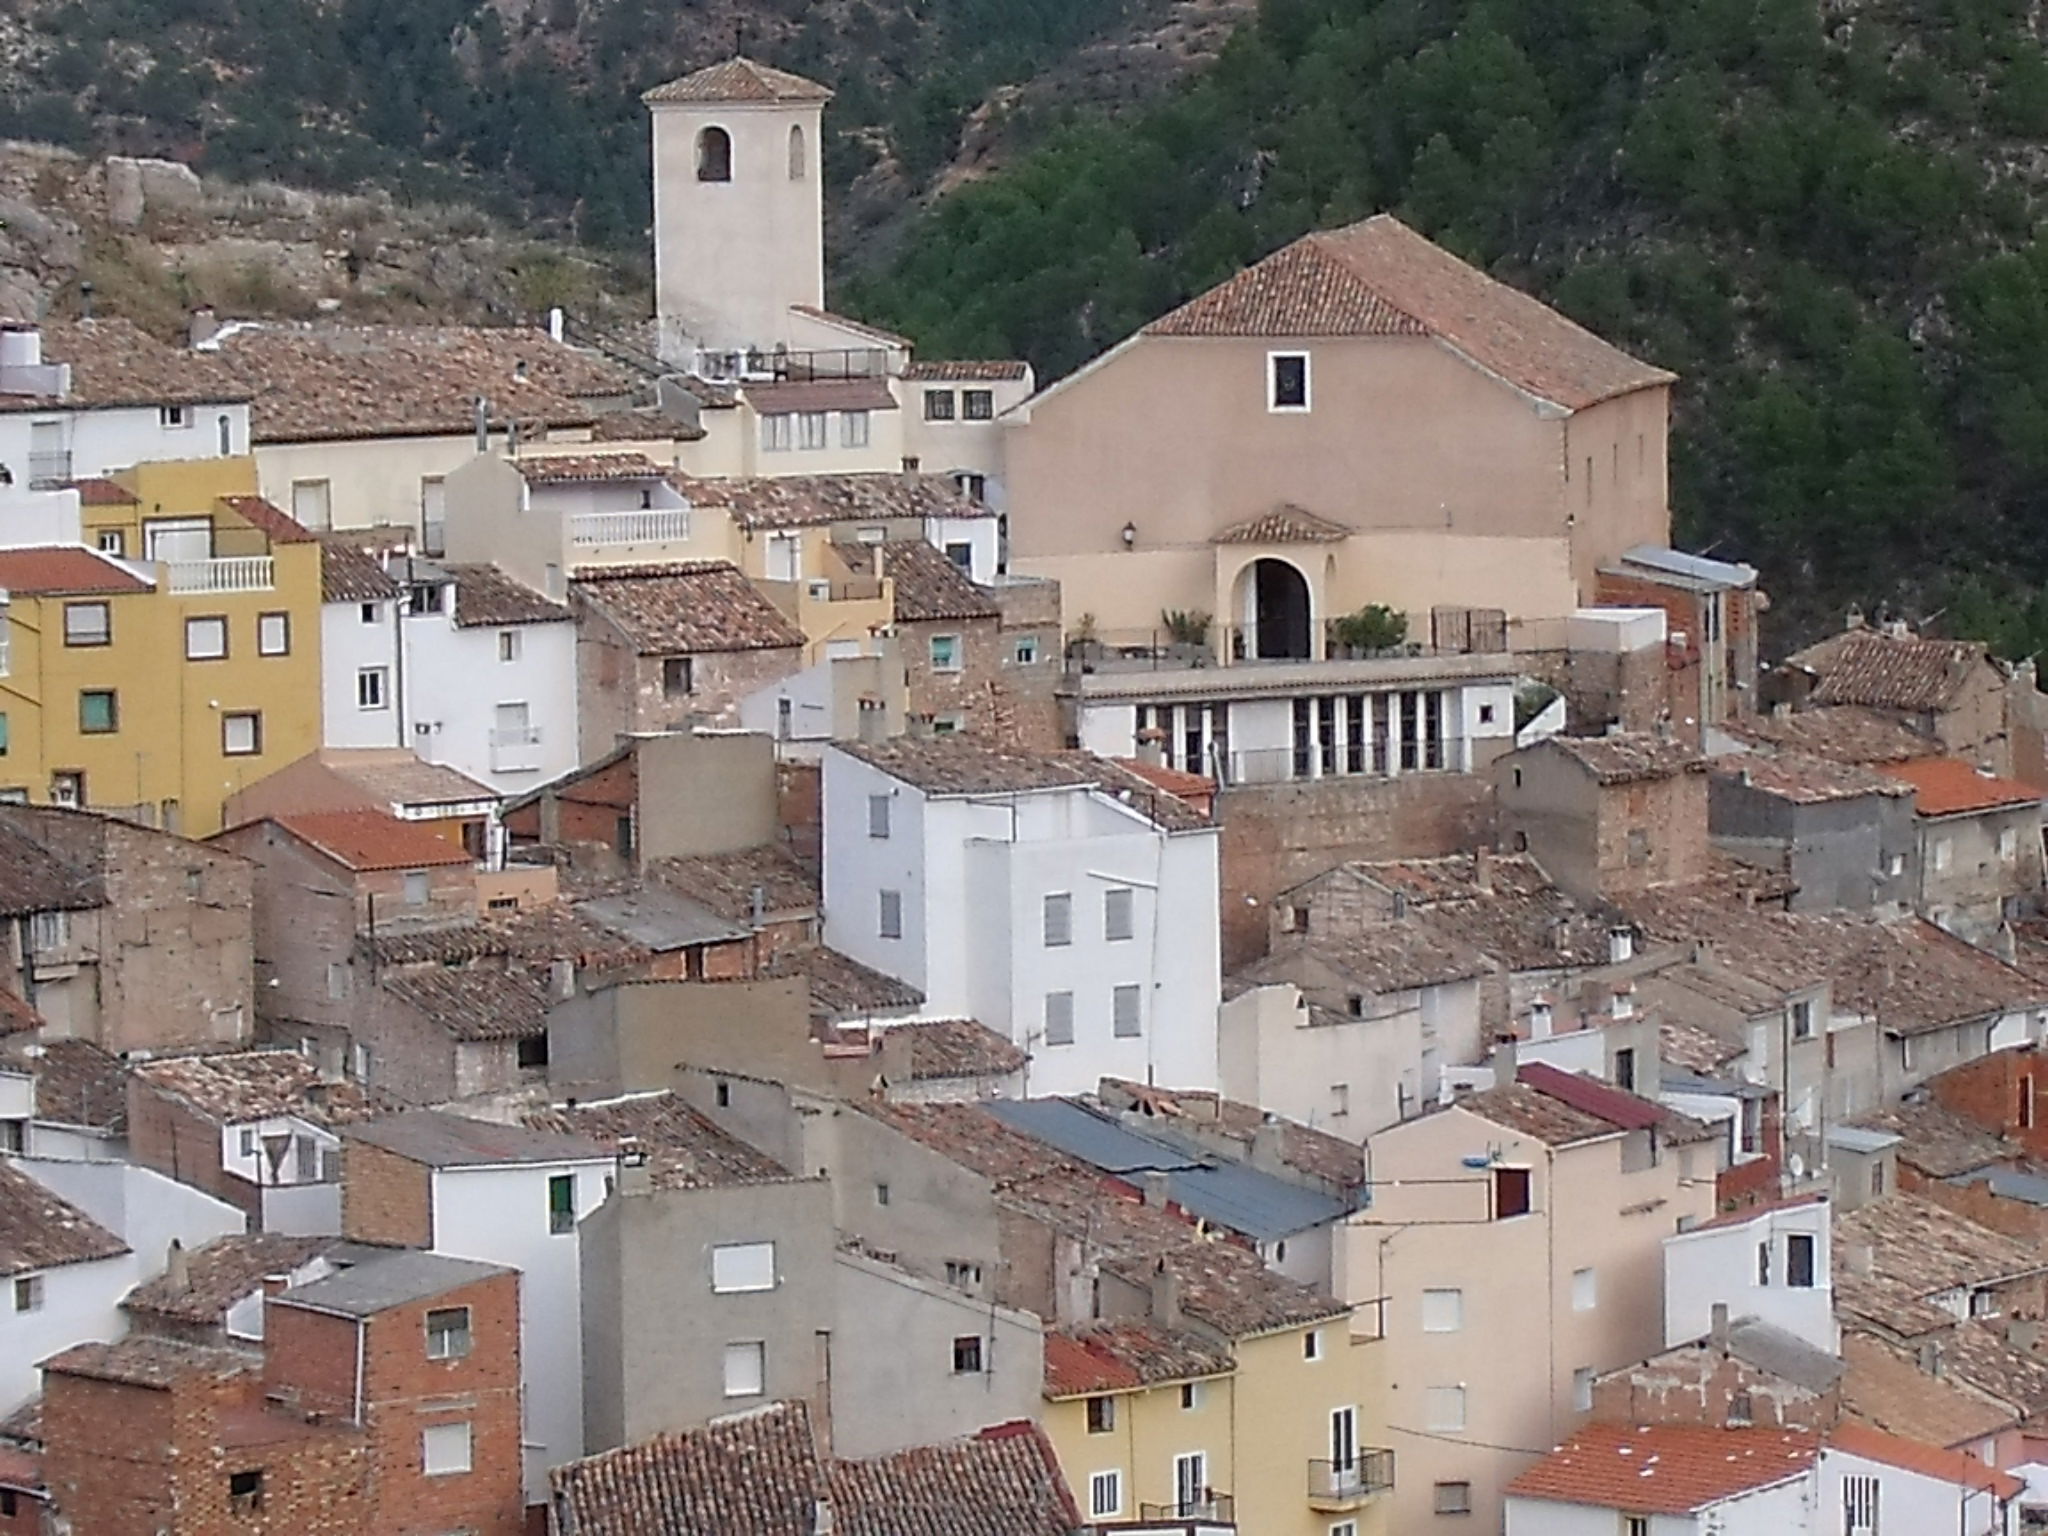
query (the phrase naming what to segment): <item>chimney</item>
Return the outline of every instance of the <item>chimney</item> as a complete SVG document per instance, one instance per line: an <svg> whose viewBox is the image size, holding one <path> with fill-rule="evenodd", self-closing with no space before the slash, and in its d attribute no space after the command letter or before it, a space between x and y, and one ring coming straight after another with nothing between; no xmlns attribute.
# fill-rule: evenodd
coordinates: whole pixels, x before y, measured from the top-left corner
<svg viewBox="0 0 2048 1536"><path fill-rule="evenodd" d="M765 886L755 885L750 892L750 912L751 926L758 930L764 925L766 906Z"/></svg>
<svg viewBox="0 0 2048 1536"><path fill-rule="evenodd" d="M191 1281L188 1256L180 1240L173 1238L168 1246L164 1273L167 1286L174 1294L185 1294L191 1290Z"/></svg>
<svg viewBox="0 0 2048 1536"><path fill-rule="evenodd" d="M1165 1328L1180 1328L1184 1321L1179 1280L1162 1259L1156 1262L1150 1285L1152 1320Z"/></svg>
<svg viewBox="0 0 2048 1536"><path fill-rule="evenodd" d="M812 1536L833 1536L836 1528L834 1506L830 1498L821 1496L815 1499L812 1526Z"/></svg>
<svg viewBox="0 0 2048 1536"><path fill-rule="evenodd" d="M1860 630L1865 627L1865 616L1859 605L1851 605L1845 614L1844 629L1848 631Z"/></svg>
<svg viewBox="0 0 2048 1536"><path fill-rule="evenodd" d="M1610 998L1609 1009L1609 1016L1616 1021L1632 1019L1635 1015L1632 985L1623 981L1615 987Z"/></svg>
<svg viewBox="0 0 2048 1536"><path fill-rule="evenodd" d="M1492 894L1494 888L1493 873L1493 854L1491 849L1481 845L1474 853L1473 880L1474 887L1480 894Z"/></svg>
<svg viewBox="0 0 2048 1536"><path fill-rule="evenodd" d="M1548 999L1540 996L1532 1001L1530 1013L1530 1039L1535 1040L1548 1040L1553 1032L1553 1006Z"/></svg>
<svg viewBox="0 0 2048 1536"><path fill-rule="evenodd" d="M562 306L552 306L548 314L548 333L553 341L561 344L565 339L565 314Z"/></svg>
<svg viewBox="0 0 2048 1536"><path fill-rule="evenodd" d="M1170 1203L1170 1174L1162 1169L1144 1169L1142 1173L1143 1200L1146 1205L1164 1209Z"/></svg>
<svg viewBox="0 0 2048 1536"><path fill-rule="evenodd" d="M1874 1255L1871 1245L1863 1243L1849 1244L1845 1251L1845 1264L1848 1272L1853 1276L1868 1277L1872 1274L1874 1265Z"/></svg>
<svg viewBox="0 0 2048 1536"><path fill-rule="evenodd" d="M216 312L211 306L201 306L192 310L188 318L188 347L201 348L218 334L220 328Z"/></svg>
<svg viewBox="0 0 2048 1536"><path fill-rule="evenodd" d="M549 963L549 987L551 995L558 1000L565 1000L575 996L575 964L567 958L556 958Z"/></svg>
<svg viewBox="0 0 2048 1536"><path fill-rule="evenodd" d="M1929 1340L1922 1343L1918 1349L1917 1356L1919 1369L1924 1373L1939 1380L1943 1375L1942 1347L1938 1341Z"/></svg>
<svg viewBox="0 0 2048 1536"><path fill-rule="evenodd" d="M1625 926L1616 926L1609 929L1609 963L1618 964L1630 961L1634 957L1635 937L1633 930Z"/></svg>
<svg viewBox="0 0 2048 1536"><path fill-rule="evenodd" d="M1724 1357L1728 1355L1730 1348L1730 1324L1729 1307L1726 1302L1714 1302L1710 1310L1710 1338L1714 1352Z"/></svg>
<svg viewBox="0 0 2048 1536"><path fill-rule="evenodd" d="M489 401L479 394L473 400L473 423L475 452L481 456L489 452Z"/></svg>
<svg viewBox="0 0 2048 1536"><path fill-rule="evenodd" d="M1250 1142L1249 1160L1255 1169L1271 1173L1282 1173L1286 1167L1282 1154L1283 1131L1277 1117L1267 1113L1254 1128Z"/></svg>

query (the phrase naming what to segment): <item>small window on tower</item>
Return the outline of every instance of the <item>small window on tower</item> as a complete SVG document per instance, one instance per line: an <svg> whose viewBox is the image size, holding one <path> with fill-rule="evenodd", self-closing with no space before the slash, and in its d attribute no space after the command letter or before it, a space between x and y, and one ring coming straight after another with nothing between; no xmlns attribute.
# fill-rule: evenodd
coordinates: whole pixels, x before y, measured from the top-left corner
<svg viewBox="0 0 2048 1536"><path fill-rule="evenodd" d="M807 172L806 144L802 127L794 124L790 130L788 144L788 178L793 181L806 180Z"/></svg>
<svg viewBox="0 0 2048 1536"><path fill-rule="evenodd" d="M700 132L697 143L697 179L701 182L729 182L732 178L732 145L729 133L723 128L707 127Z"/></svg>

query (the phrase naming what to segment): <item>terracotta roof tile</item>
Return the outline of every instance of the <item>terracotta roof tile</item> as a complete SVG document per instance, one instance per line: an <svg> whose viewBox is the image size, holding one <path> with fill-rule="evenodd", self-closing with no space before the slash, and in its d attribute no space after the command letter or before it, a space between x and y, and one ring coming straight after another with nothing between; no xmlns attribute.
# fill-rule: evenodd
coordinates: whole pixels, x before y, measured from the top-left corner
<svg viewBox="0 0 2048 1536"><path fill-rule="evenodd" d="M908 623L1000 618L1000 610L989 590L977 585L951 558L922 539L892 540L882 544L837 543L832 547L849 570L857 575L872 575L879 554L882 574L893 582L895 620Z"/></svg>
<svg viewBox="0 0 2048 1536"><path fill-rule="evenodd" d="M218 404L247 401L251 392L245 383L211 356L162 343L123 318L111 317L70 321L46 321L41 325L44 363L70 365L70 391L61 404L85 407ZM0 396L0 410L36 409L59 403L34 397Z"/></svg>
<svg viewBox="0 0 2048 1536"><path fill-rule="evenodd" d="M651 959L652 952L562 902L473 921L381 926L375 936L359 935L358 950L384 966L404 966L428 964L454 965L497 956L540 966L561 958L583 967L604 970L626 969Z"/></svg>
<svg viewBox="0 0 2048 1536"><path fill-rule="evenodd" d="M1406 899L1410 911L1426 911L1434 925L1513 971L1604 964L1608 958L1610 921L1580 908L1528 855L1487 855L1484 875L1474 854L1438 858L1346 865L1282 894L1280 901L1304 901L1310 909L1310 929L1314 931L1317 890L1327 883L1365 880Z"/></svg>
<svg viewBox="0 0 2048 1536"><path fill-rule="evenodd" d="M1847 1367L1841 1383L1843 1410L1848 1419L1936 1446L1958 1446L2017 1427L2024 1414L1988 1400L1951 1381L1921 1371L1915 1361L1868 1334L1852 1331L1843 1333L1840 1350Z"/></svg>
<svg viewBox="0 0 2048 1536"><path fill-rule="evenodd" d="M36 1119L56 1124L121 1137L127 1130L127 1067L120 1059L89 1041L76 1037L34 1040L17 1037L0 1044L0 1067L28 1072L36 1078Z"/></svg>
<svg viewBox="0 0 2048 1536"><path fill-rule="evenodd" d="M105 905L106 893L102 872L96 867L81 867L59 856L45 840L36 836L32 818L26 826L11 816L0 816L0 916L23 916L41 911L88 910Z"/></svg>
<svg viewBox="0 0 2048 1536"><path fill-rule="evenodd" d="M1211 543L1226 545L1253 545L1339 542L1351 536L1353 529L1320 517L1291 504L1282 504L1269 511L1231 526L1213 536Z"/></svg>
<svg viewBox="0 0 2048 1536"><path fill-rule="evenodd" d="M551 1000L541 972L529 965L480 961L459 966L435 965L390 969L380 974L379 985L388 993L406 1003L460 1041L485 1041L536 1038L545 1035Z"/></svg>
<svg viewBox="0 0 2048 1536"><path fill-rule="evenodd" d="M1619 1128L1596 1115L1521 1083L1501 1085L1454 1099L1452 1106L1548 1145L1567 1146L1619 1134Z"/></svg>
<svg viewBox="0 0 2048 1536"><path fill-rule="evenodd" d="M836 475L800 475L754 478L706 479L677 475L674 483L695 506L727 508L739 527L755 529L935 518L982 518L994 515L989 508L967 496L949 476L874 471Z"/></svg>
<svg viewBox="0 0 2048 1536"><path fill-rule="evenodd" d="M571 621L572 615L567 606L552 601L488 564L451 564L444 567L454 579L455 594L454 623L459 628L496 627Z"/></svg>
<svg viewBox="0 0 2048 1536"><path fill-rule="evenodd" d="M1920 1197L1896 1193L1836 1215L1833 1245L1834 1285L1838 1315L1881 1327L1903 1338L1953 1326L1954 1315L1930 1299L1958 1287L1986 1285L2048 1269L2048 1258L2028 1245L1980 1225ZM1854 1255L1859 1252L1870 1257L1867 1273Z"/></svg>
<svg viewBox="0 0 2048 1536"><path fill-rule="evenodd" d="M152 584L109 557L79 546L27 546L0 549L0 586L16 597L36 596L110 595L148 591Z"/></svg>
<svg viewBox="0 0 2048 1536"><path fill-rule="evenodd" d="M1817 804L1854 799L1869 795L1893 798L1912 793L1910 789L1888 773L1790 750L1733 753L1710 759L1709 771L1713 776L1797 804Z"/></svg>
<svg viewBox="0 0 2048 1536"><path fill-rule="evenodd" d="M911 1448L871 1459L833 1461L826 1468L833 1509L846 1511L837 1528L852 1536L1067 1536L1082 1525L1051 1445L1037 1426L1021 1422L985 1430L969 1438Z"/></svg>
<svg viewBox="0 0 2048 1536"><path fill-rule="evenodd" d="M1278 1159L1287 1166L1343 1190L1361 1187L1365 1182L1364 1148L1360 1144L1279 1116L1254 1105L1220 1096L1213 1091L1164 1088L1116 1078L1103 1078L1100 1091L1106 1099L1113 1093L1127 1096L1139 1113L1184 1128L1212 1126L1243 1148L1241 1156L1249 1160L1253 1139L1263 1134L1275 1140Z"/></svg>
<svg viewBox="0 0 2048 1536"><path fill-rule="evenodd" d="M793 1175L781 1164L728 1133L672 1093L659 1091L610 1101L530 1112L524 1120L531 1127L583 1137L624 1153L634 1143L645 1153L655 1187L693 1189L737 1186L789 1180Z"/></svg>
<svg viewBox="0 0 2048 1536"><path fill-rule="evenodd" d="M576 597L603 614L642 655L721 653L802 647L804 634L763 596L734 565L718 562L647 567L583 568L571 584Z"/></svg>
<svg viewBox="0 0 2048 1536"><path fill-rule="evenodd" d="M11 1163L0 1161L0 1278L114 1257L130 1252L124 1241Z"/></svg>
<svg viewBox="0 0 2048 1536"><path fill-rule="evenodd" d="M691 442L703 440L708 434L701 425L693 424L658 406L602 411L591 424L590 436L593 443L626 442Z"/></svg>
<svg viewBox="0 0 2048 1536"><path fill-rule="evenodd" d="M923 738L903 738L883 743L835 743L836 749L934 796L969 796L1086 787L1098 782L1099 775L1090 772L1081 754L1059 755L1010 751L964 733Z"/></svg>
<svg viewBox="0 0 2048 1536"><path fill-rule="evenodd" d="M260 495L231 495L220 498L221 502L253 527L264 533L273 544L305 543L317 542L317 537L294 518Z"/></svg>
<svg viewBox="0 0 2048 1536"><path fill-rule="evenodd" d="M587 1136L476 1119L443 1110L415 1109L349 1127L345 1136L382 1148L416 1163L434 1167L489 1166L541 1163L608 1161L614 1154L605 1143Z"/></svg>
<svg viewBox="0 0 2048 1536"><path fill-rule="evenodd" d="M2002 1501L2015 1500L2027 1485L2023 1479L2001 1471L1964 1452L1928 1444L1858 1424L1842 1424L1828 1433L1828 1443L1832 1448L1860 1458L1907 1470L1942 1482L1991 1492Z"/></svg>
<svg viewBox="0 0 2048 1536"><path fill-rule="evenodd" d="M1365 993L1377 995L1417 990L1475 978L1490 970L1486 957L1431 921L1428 914L1412 913L1402 919L1358 924L1336 932L1325 928L1277 945L1272 952L1238 972L1236 978L1262 984L1288 981L1307 991L1314 989L1313 972L1324 966Z"/></svg>
<svg viewBox="0 0 2048 1536"><path fill-rule="evenodd" d="M1970 679L1991 669L1986 647L1978 642L1933 639L1858 628L1832 636L1789 657L1786 665L1818 675L1820 680L1810 696L1815 705L1861 705L1917 713L1943 710L1953 705Z"/></svg>
<svg viewBox="0 0 2048 1536"><path fill-rule="evenodd" d="M322 537L322 602L364 603L394 599L400 594L399 586L372 553L343 538Z"/></svg>
<svg viewBox="0 0 2048 1536"><path fill-rule="evenodd" d="M498 800L497 792L448 765L429 763L407 748L322 748L317 754L320 763L381 804L419 807Z"/></svg>
<svg viewBox="0 0 2048 1536"><path fill-rule="evenodd" d="M1878 764L1940 754L1941 743L1889 715L1861 705L1834 705L1726 722L1719 728L1738 739L1797 750L1842 763Z"/></svg>
<svg viewBox="0 0 2048 1536"><path fill-rule="evenodd" d="M1852 1123L1857 1128L1888 1131L1901 1136L1897 1159L1936 1179L1947 1179L2012 1160L2016 1150L1952 1111L1932 1101L1899 1104L1859 1118Z"/></svg>
<svg viewBox="0 0 2048 1536"><path fill-rule="evenodd" d="M764 978L803 976L808 981L811 1017L815 1021L844 1021L879 1015L894 1016L922 1006L925 995L912 985L870 968L836 950L820 945L777 951L762 968Z"/></svg>
<svg viewBox="0 0 2048 1536"><path fill-rule="evenodd" d="M356 1083L324 1081L315 1065L294 1050L260 1049L225 1053L161 1057L132 1065L131 1070L138 1083L177 1100L216 1124L228 1125L287 1115L330 1125L346 1124L378 1112L384 1105Z"/></svg>
<svg viewBox="0 0 2048 1536"><path fill-rule="evenodd" d="M636 380L623 370L553 340L544 332L524 327L271 325L226 327L217 338L217 357L254 397L251 412L253 438L266 443L390 436L467 435L473 430L476 397L488 399L494 423L513 418L546 426L586 426L594 417L587 398L629 395Z"/></svg>
<svg viewBox="0 0 2048 1536"><path fill-rule="evenodd" d="M1631 357L1528 295L1497 281L1427 240L1391 215L1382 214L1341 229L1307 235L1144 328L1147 335L1306 337L1431 336L1528 393L1575 411L1636 389L1670 382L1674 375Z"/></svg>
<svg viewBox="0 0 2048 1536"><path fill-rule="evenodd" d="M1103 1323L1045 1333L1044 1396L1055 1399L1134 1390L1164 1383L1227 1375L1237 1366L1231 1354L1200 1336L1145 1321Z"/></svg>
<svg viewBox="0 0 2048 1536"><path fill-rule="evenodd" d="M1711 1077L1717 1074L1731 1062L1745 1054L1746 1046L1739 1042L1724 1040L1704 1028L1666 1016L1659 1021L1660 1052L1666 1065Z"/></svg>
<svg viewBox="0 0 2048 1536"><path fill-rule="evenodd" d="M821 103L832 98L831 89L796 74L735 56L644 91L642 100L651 103Z"/></svg>
<svg viewBox="0 0 2048 1536"><path fill-rule="evenodd" d="M762 416L808 412L893 411L900 407L885 378L875 376L840 379L796 380L781 382L742 385L741 396Z"/></svg>
<svg viewBox="0 0 2048 1536"><path fill-rule="evenodd" d="M116 1343L94 1342L79 1344L42 1363L45 1371L155 1389L168 1389L181 1381L196 1378L223 1379L261 1371L262 1359L253 1353L217 1346L192 1344L150 1335L131 1335Z"/></svg>
<svg viewBox="0 0 2048 1536"><path fill-rule="evenodd" d="M2017 781L1982 772L1966 762L1944 756L1885 765L1880 771L1911 788L1917 815L1928 817L1978 813L1995 809L2037 804L2044 798L2039 791Z"/></svg>
<svg viewBox="0 0 2048 1536"><path fill-rule="evenodd" d="M92 477L72 482L72 486L79 494L83 506L131 506L139 504L139 498L126 487L108 478Z"/></svg>
<svg viewBox="0 0 2048 1536"><path fill-rule="evenodd" d="M744 921L752 918L756 893L760 894L763 918L794 914L815 915L822 896L817 878L784 847L764 846L720 854L653 859L644 864L645 877L689 896L725 918Z"/></svg>
<svg viewBox="0 0 2048 1536"><path fill-rule="evenodd" d="M911 1082L1000 1076L1019 1071L1029 1059L1026 1053L1003 1035L976 1021L964 1019L908 1021L887 1026L885 1038L903 1046L906 1065L902 1075Z"/></svg>
<svg viewBox="0 0 2048 1536"><path fill-rule="evenodd" d="M406 822L379 810L357 809L332 811L285 813L271 819L279 826L344 867L356 872L466 865L472 862L467 853L418 822Z"/></svg>
<svg viewBox="0 0 2048 1536"><path fill-rule="evenodd" d="M639 452L573 453L552 453L536 452L510 461L513 467L529 485L550 485L623 482L665 479L667 470Z"/></svg>
<svg viewBox="0 0 2048 1536"><path fill-rule="evenodd" d="M1726 1429L1674 1424L1637 1427L1594 1422L1585 1426L1566 1444L1517 1476L1507 1486L1507 1496L1580 1504L1634 1513L1682 1515L1805 1475L1816 1463L1819 1442L1811 1435L1764 1429Z"/></svg>
<svg viewBox="0 0 2048 1536"><path fill-rule="evenodd" d="M1671 777L1686 771L1704 771L1705 760L1684 743L1645 733L1622 733L1603 736L1550 736L1529 750L1539 750L1546 745L1564 753L1584 767L1604 786Z"/></svg>
<svg viewBox="0 0 2048 1536"><path fill-rule="evenodd" d="M1028 364L1021 360L1009 359L965 360L934 360L913 361L904 369L902 377L909 382L983 382L1024 381L1028 376Z"/></svg>
<svg viewBox="0 0 2048 1536"><path fill-rule="evenodd" d="M185 1255L186 1279L180 1286L167 1272L136 1287L122 1302L124 1309L196 1325L219 1326L230 1308L261 1288L266 1279L289 1277L336 1243L334 1238L258 1232L219 1237Z"/></svg>

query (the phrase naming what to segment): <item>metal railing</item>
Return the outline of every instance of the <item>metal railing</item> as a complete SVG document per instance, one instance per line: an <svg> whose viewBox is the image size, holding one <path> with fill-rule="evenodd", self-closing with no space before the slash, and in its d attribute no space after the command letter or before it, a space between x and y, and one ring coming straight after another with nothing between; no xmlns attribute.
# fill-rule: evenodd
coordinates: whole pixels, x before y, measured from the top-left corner
<svg viewBox="0 0 2048 1536"><path fill-rule="evenodd" d="M73 456L69 450L29 453L29 489L54 489L68 484L73 478Z"/></svg>
<svg viewBox="0 0 2048 1536"><path fill-rule="evenodd" d="M587 547L687 541L690 536L690 511L686 508L577 513L569 518L569 530L572 546Z"/></svg>
<svg viewBox="0 0 2048 1536"><path fill-rule="evenodd" d="M1351 1503L1391 1489L1394 1485L1394 1453L1391 1449L1361 1447L1349 1460L1311 1459L1308 1464L1307 1498L1316 1503Z"/></svg>
<svg viewBox="0 0 2048 1536"><path fill-rule="evenodd" d="M215 559L163 561L170 592L175 593L216 593L266 591L274 587L274 559L270 556L234 556Z"/></svg>
<svg viewBox="0 0 2048 1536"><path fill-rule="evenodd" d="M885 347L832 349L720 350L699 349L693 371L705 379L728 382L751 381L802 382L886 377L889 352Z"/></svg>
<svg viewBox="0 0 2048 1536"><path fill-rule="evenodd" d="M493 772L508 772L534 769L540 765L542 732L538 726L516 729L495 729L490 732L489 744Z"/></svg>
<svg viewBox="0 0 2048 1536"><path fill-rule="evenodd" d="M1267 784L1326 778L1383 778L1407 774L1462 771L1466 758L1463 737L1446 734L1433 739L1402 743L1365 741L1354 747L1344 740L1300 746L1232 751L1222 755L1223 779L1229 785Z"/></svg>
<svg viewBox="0 0 2048 1536"><path fill-rule="evenodd" d="M1217 1524L1235 1524L1234 1497L1229 1494L1209 1491L1203 1499L1180 1502L1156 1503L1140 1502L1137 1513L1141 1521L1175 1521Z"/></svg>

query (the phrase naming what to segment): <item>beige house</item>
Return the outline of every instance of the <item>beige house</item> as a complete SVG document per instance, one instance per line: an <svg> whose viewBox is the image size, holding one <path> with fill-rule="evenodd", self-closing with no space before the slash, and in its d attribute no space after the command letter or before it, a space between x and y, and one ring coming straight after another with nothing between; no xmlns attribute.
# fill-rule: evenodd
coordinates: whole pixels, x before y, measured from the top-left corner
<svg viewBox="0 0 2048 1536"><path fill-rule="evenodd" d="M1713 1145L1696 1137L1702 1127L1655 1104L1588 1078L1527 1064L1519 1081L1462 1098L1449 1108L1383 1130L1367 1144L1374 1183L1372 1204L1352 1217L1341 1253L1340 1293L1380 1320L1387 1431L1399 1467L1390 1526L1407 1536L1500 1530L1502 1487L1542 1449L1559 1443L1589 1410L1595 1377L1663 1349L1663 1239L1714 1214Z"/></svg>
<svg viewBox="0 0 2048 1536"><path fill-rule="evenodd" d="M1378 602L1406 612L1419 638L1435 605L1502 610L1511 618L1564 616L1592 598L1599 568L1635 547L1668 542L1666 447L1671 374L1629 356L1382 215L1343 229L1310 234L1163 317L1010 413L1006 463L1012 568L1062 581L1070 629L1086 614L1103 638L1143 637L1171 610L1214 615L1223 659L1324 657L1326 621Z"/></svg>

